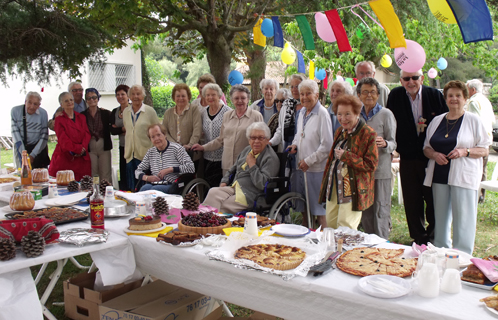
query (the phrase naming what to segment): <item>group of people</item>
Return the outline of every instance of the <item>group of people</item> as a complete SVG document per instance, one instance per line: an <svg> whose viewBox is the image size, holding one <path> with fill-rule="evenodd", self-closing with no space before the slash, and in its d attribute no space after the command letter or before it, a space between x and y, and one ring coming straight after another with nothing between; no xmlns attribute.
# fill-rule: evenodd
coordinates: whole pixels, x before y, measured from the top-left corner
<svg viewBox="0 0 498 320"><path fill-rule="evenodd" d="M480 80L472 80L466 83L451 80L442 91L422 85L424 78L422 71L411 73L401 71L401 86L390 90L375 79L375 64L366 60L354 66L358 81L355 87L344 81L334 81L329 86L330 105L328 109L320 103L318 83L299 73L290 77L290 89L281 89L274 79L263 79L260 84L262 98L250 105L251 93L244 85L233 85L228 96L235 108L228 107L224 94L211 75L202 75L197 83L200 95L192 101L191 89L185 84L175 84L171 95L176 105L167 110L161 124L154 109L144 104L145 91L142 86L118 86L115 93L119 106L111 111L97 107L101 96L95 88L86 88L84 100L82 83L74 82L59 96L60 108L49 122L46 113L40 106L41 96L34 92L27 93L25 105L12 108L12 128L16 155L26 148L35 167L46 167L50 162L49 173L53 176L60 170L73 169L77 181L85 174L111 179L111 135L119 135L121 189L133 191L139 180L145 183L141 190L155 189L168 193L174 180L182 173L199 173L211 186L204 203L225 212L235 213L252 208L257 195L262 192L268 179L278 174L280 162L276 152L289 152L288 165L292 190L307 196L307 205L294 208L305 217L309 214L318 225L336 228L343 225L357 230L360 222L365 232L374 233L387 239L391 229L391 165L393 154L397 151L400 157L400 175L410 236L418 243L434 242L436 246L453 247L471 253L474 244L479 185L491 138L489 119L494 117L490 104L485 103ZM49 126L55 130L58 141L51 162L48 158L47 142ZM453 225L453 243L450 237Z"/></svg>

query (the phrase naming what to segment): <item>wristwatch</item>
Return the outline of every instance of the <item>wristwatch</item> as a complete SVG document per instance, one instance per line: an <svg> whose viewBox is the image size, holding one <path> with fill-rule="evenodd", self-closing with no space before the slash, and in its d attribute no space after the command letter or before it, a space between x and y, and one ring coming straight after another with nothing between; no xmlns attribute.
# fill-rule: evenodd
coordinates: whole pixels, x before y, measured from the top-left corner
<svg viewBox="0 0 498 320"><path fill-rule="evenodd" d="M469 148L465 149L467 150L467 154L466 157L469 157L470 155L470 149Z"/></svg>

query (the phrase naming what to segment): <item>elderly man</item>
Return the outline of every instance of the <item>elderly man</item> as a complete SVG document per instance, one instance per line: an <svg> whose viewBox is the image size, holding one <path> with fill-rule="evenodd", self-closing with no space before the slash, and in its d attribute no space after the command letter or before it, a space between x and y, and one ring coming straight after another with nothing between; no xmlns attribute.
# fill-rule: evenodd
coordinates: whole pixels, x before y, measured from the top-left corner
<svg viewBox="0 0 498 320"><path fill-rule="evenodd" d="M22 152L25 149L29 154L31 163L33 168L47 168L50 163L47 144L48 140L48 116L46 111L40 107L42 97L36 92L29 92L26 96L24 105L13 107L11 111L11 129L14 146L14 157L17 168L21 168Z"/></svg>
<svg viewBox="0 0 498 320"><path fill-rule="evenodd" d="M166 138L166 130L161 124L151 124L147 130L147 134L154 146L147 151L142 161L138 166L135 172L136 179L145 181L146 183L139 191L153 190L157 190L168 194L172 184L182 173L195 173L194 165L190 157L185 150L180 144L169 142ZM144 174L145 170L150 170L151 174Z"/></svg>
<svg viewBox="0 0 498 320"><path fill-rule="evenodd" d="M80 81L73 81L68 86L68 91L73 95L74 103L74 111L81 113L87 109L87 105L85 100L83 100L83 92L84 90L82 86ZM63 110L59 107L56 111L52 119L48 123L48 127L54 132L55 118L58 116L62 115Z"/></svg>
<svg viewBox="0 0 498 320"><path fill-rule="evenodd" d="M365 78L374 78L376 69L375 64L371 61L360 61L355 66L355 71L356 77L359 81ZM383 84L379 83L380 90L377 102L383 107L385 107L387 102L388 96L390 92L389 88ZM355 85L353 89L354 93L357 90Z"/></svg>
<svg viewBox="0 0 498 320"><path fill-rule="evenodd" d="M473 79L466 82L470 97L467 103L466 109L470 112L475 114L479 116L484 126L489 137L493 140L492 132L493 126L495 122L495 117L492 106L489 100L482 94L483 84L479 79ZM483 157L483 172L481 181L486 181L488 156ZM483 203L485 196L485 189L481 189L481 193L479 197L479 203Z"/></svg>
<svg viewBox="0 0 498 320"><path fill-rule="evenodd" d="M258 193L263 192L267 181L278 174L279 166L279 158L268 143L270 138L270 131L267 125L262 122L255 122L246 129L246 134L249 144L240 154L237 159L235 164L230 168L221 181L220 187L215 188L211 188L203 204L218 208L221 212L234 213L251 208ZM228 187L229 180L231 175L235 175L232 184Z"/></svg>
<svg viewBox="0 0 498 320"><path fill-rule="evenodd" d="M424 244L434 239L434 226L435 222L432 189L424 186L425 172L428 160L422 151L426 135L426 128L436 116L448 111L447 105L441 92L436 89L422 85L424 78L422 70L410 73L402 70L400 74L402 86L395 88L390 92L386 106L392 111L397 122L396 136L397 150L400 155L400 175L405 207L405 212L409 229L410 235L417 244ZM429 225L425 227L426 220Z"/></svg>

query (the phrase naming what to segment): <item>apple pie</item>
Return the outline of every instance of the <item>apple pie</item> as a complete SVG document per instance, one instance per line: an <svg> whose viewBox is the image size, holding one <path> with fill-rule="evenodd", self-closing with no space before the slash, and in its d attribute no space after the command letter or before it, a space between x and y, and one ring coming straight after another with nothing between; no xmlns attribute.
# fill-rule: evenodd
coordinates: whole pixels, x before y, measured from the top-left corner
<svg viewBox="0 0 498 320"><path fill-rule="evenodd" d="M238 249L235 254L235 259L246 259L254 262L263 267L279 270L289 270L298 267L304 260L306 256L305 252L299 248L276 244L260 244L256 245L245 246Z"/></svg>

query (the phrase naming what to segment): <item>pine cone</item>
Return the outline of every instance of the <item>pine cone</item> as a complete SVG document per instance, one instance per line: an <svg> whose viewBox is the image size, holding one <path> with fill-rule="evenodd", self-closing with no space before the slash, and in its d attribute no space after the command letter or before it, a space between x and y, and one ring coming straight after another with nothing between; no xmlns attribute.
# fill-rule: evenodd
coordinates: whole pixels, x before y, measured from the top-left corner
<svg viewBox="0 0 498 320"><path fill-rule="evenodd" d="M0 261L6 261L12 259L16 256L16 251L15 242L10 239L0 238Z"/></svg>
<svg viewBox="0 0 498 320"><path fill-rule="evenodd" d="M93 179L91 176L87 175L85 175L80 181L81 190L84 191L93 190Z"/></svg>
<svg viewBox="0 0 498 320"><path fill-rule="evenodd" d="M169 213L169 207L167 201L162 197L157 197L154 203L153 204L154 214L157 215L163 214L168 215Z"/></svg>
<svg viewBox="0 0 498 320"><path fill-rule="evenodd" d="M187 194L183 200L183 208L187 210L194 211L198 210L198 209L200 202L196 194L192 192L191 192Z"/></svg>
<svg viewBox="0 0 498 320"><path fill-rule="evenodd" d="M68 184L67 189L70 192L78 192L80 188L80 186L78 182L76 181L72 181Z"/></svg>
<svg viewBox="0 0 498 320"><path fill-rule="evenodd" d="M102 179L102 181L100 183L100 189L99 189L101 196L105 196L106 187L108 186L112 186L112 184L108 181L106 179Z"/></svg>
<svg viewBox="0 0 498 320"><path fill-rule="evenodd" d="M41 235L41 234L35 231L30 230L27 235L22 237L21 244L21 250L25 253L28 258L36 257L42 254L45 248L45 239Z"/></svg>

